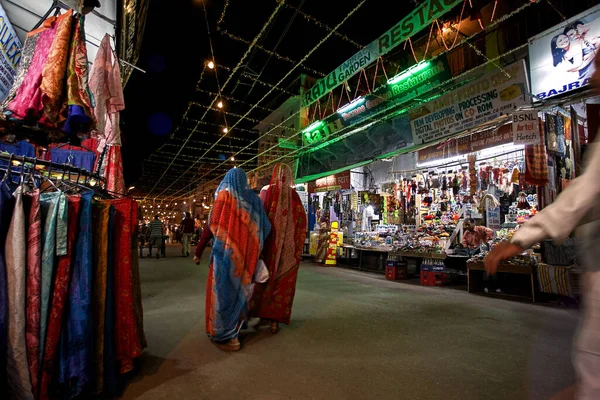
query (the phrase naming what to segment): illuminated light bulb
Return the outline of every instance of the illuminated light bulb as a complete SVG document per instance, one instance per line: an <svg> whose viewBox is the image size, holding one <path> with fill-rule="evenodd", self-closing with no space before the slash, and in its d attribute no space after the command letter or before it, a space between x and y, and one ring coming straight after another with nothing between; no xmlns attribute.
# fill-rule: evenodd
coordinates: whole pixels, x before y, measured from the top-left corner
<svg viewBox="0 0 600 400"><path fill-rule="evenodd" d="M214 69L215 67L215 65L213 61L209 61L207 65L209 69Z"/></svg>
<svg viewBox="0 0 600 400"><path fill-rule="evenodd" d="M227 134L229 131L230 130L226 127L224 128L223 129L223 133Z"/></svg>
<svg viewBox="0 0 600 400"><path fill-rule="evenodd" d="M233 155L231 158L231 161L235 161L235 159Z"/></svg>
<svg viewBox="0 0 600 400"><path fill-rule="evenodd" d="M174 204L176 207L178 203L176 202Z"/></svg>
<svg viewBox="0 0 600 400"><path fill-rule="evenodd" d="M224 102L220 101L217 103L217 107L219 108L223 108L223 103Z"/></svg>
<svg viewBox="0 0 600 400"><path fill-rule="evenodd" d="M183 203L185 206L187 204L185 200Z"/></svg>

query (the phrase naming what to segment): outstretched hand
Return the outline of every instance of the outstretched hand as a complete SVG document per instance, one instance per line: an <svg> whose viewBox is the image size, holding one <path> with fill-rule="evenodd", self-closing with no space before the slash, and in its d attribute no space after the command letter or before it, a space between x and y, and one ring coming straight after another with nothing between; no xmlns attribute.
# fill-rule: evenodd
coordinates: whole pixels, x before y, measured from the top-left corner
<svg viewBox="0 0 600 400"><path fill-rule="evenodd" d="M516 244L508 242L501 242L492 249L485 258L484 263L486 271L489 274L494 275L497 271L499 263L505 260L507 260L522 253L525 249Z"/></svg>
<svg viewBox="0 0 600 400"><path fill-rule="evenodd" d="M196 255L195 257L194 255L193 260L196 265L199 265L200 263L200 257L199 259Z"/></svg>

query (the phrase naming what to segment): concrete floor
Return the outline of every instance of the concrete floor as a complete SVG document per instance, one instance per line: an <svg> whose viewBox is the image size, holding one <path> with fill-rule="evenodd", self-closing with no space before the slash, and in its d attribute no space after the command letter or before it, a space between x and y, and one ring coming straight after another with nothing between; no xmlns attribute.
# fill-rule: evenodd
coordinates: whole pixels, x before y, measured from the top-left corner
<svg viewBox="0 0 600 400"><path fill-rule="evenodd" d="M570 357L570 348L577 321L577 311L489 298L449 289L422 287L387 281L382 277L338 268L322 268L303 263L300 271L291 327L284 327L277 336L263 330L244 336L242 352L232 354L223 352L211 344L204 331L204 300L208 258L208 251L199 267L193 264L191 258L178 258L179 247L171 247L167 259L142 259L141 270L146 334L149 346L142 359L143 369L129 385L123 399L259 399L263 400L290 399L548 399L574 383Z"/></svg>

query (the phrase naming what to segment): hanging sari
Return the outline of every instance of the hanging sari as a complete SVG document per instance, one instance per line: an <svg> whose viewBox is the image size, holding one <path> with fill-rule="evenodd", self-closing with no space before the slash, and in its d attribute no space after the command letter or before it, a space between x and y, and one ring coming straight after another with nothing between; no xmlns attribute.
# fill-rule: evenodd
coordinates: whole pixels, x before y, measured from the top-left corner
<svg viewBox="0 0 600 400"><path fill-rule="evenodd" d="M9 398L20 399L34 399L33 394L27 360L26 347L26 321L25 317L26 291L27 244L26 219L23 204L23 186L19 186L14 194L15 200L15 205L6 241L6 251L5 256L6 260L8 305L8 331L7 364L9 393Z"/></svg>
<svg viewBox="0 0 600 400"><path fill-rule="evenodd" d="M7 301L8 303L7 291L5 255L5 246L0 245L0 393L7 393L7 371L6 366L7 344ZM14 207L14 199L6 182L0 180L0 244L6 243L6 239L10 225L11 220Z"/></svg>
<svg viewBox="0 0 600 400"><path fill-rule="evenodd" d="M110 202L116 209L114 222L117 228L114 236L114 258L115 278L114 282L115 288L117 317L116 322L116 355L120 363L120 373L124 374L132 370L134 359L140 356L146 346L146 341L143 328L141 297L141 289L137 286L140 282L139 277L139 271L136 267L137 252L134 248L134 239L137 235L138 214L137 202L129 198L124 198Z"/></svg>
<svg viewBox="0 0 600 400"><path fill-rule="evenodd" d="M108 252L108 236L110 203L106 202L95 202L93 205L93 216L92 225L94 241L93 242L93 268L94 284L92 288L93 292L93 312L94 330L95 354L94 359L95 377L94 381L95 385L95 393L101 393L104 385L104 357L105 323L107 282Z"/></svg>
<svg viewBox="0 0 600 400"><path fill-rule="evenodd" d="M67 250L67 198L62 192L40 193L40 205L44 224L42 236L41 292L40 327L40 359L43 359L46 339L46 332L50 306L50 301L52 289L52 280L54 275L55 255L61 256L66 254Z"/></svg>
<svg viewBox="0 0 600 400"><path fill-rule="evenodd" d="M271 227L259 198L249 187L246 174L242 169L234 168L228 172L217 190L217 197L209 219L209 225L214 237L214 241L207 282L205 319L207 335L215 341L222 342L236 338L247 316L248 307L247 288L252 282L257 262L264 243L270 231Z"/></svg>
<svg viewBox="0 0 600 400"><path fill-rule="evenodd" d="M50 386L56 370L58 357L59 344L61 337L61 330L63 325L71 273L71 266L74 261L74 248L77 235L77 227L81 205L81 198L77 196L72 196L68 198L68 211L67 240L66 255L59 256L54 281L54 286L52 294L51 308L48 317L47 330L47 334L45 338L45 349L43 356L40 384L40 400L49 400Z"/></svg>
<svg viewBox="0 0 600 400"><path fill-rule="evenodd" d="M40 354L40 342L41 278L42 248L41 236L42 234L42 226L41 211L39 199L40 193L39 188L29 193L25 197L28 214L28 230L27 263L26 328L27 355L32 387L35 398L38 398L39 388Z"/></svg>
<svg viewBox="0 0 600 400"><path fill-rule="evenodd" d="M278 164L274 170L269 188L261 193L265 209L272 227L271 233L266 240L263 255L263 259L268 269L270 278L266 283L257 285L253 300L253 314L263 319L289 324L290 320L302 250L305 241L307 220L304 207L298 194L291 186L293 182L293 175L288 165Z"/></svg>
<svg viewBox="0 0 600 400"><path fill-rule="evenodd" d="M92 190L80 195L80 212L77 230L77 236L74 252L74 262L71 269L71 279L67 304L66 321L61 334L60 351L60 382L68 385L68 394L70 398L74 398L81 394L85 386L90 382L92 375L92 311L91 307L92 295Z"/></svg>

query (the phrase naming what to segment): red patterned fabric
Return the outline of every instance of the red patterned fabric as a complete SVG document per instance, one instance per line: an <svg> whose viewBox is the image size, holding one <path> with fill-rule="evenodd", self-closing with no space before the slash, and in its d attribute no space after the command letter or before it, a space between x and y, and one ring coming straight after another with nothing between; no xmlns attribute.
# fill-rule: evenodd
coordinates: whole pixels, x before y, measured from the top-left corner
<svg viewBox="0 0 600 400"><path fill-rule="evenodd" d="M41 291L42 240L41 242L42 228L41 211L39 198L40 190L35 190L28 194L29 211L28 222L27 278L27 284L26 291L27 295L26 302L26 332L27 354L28 363L32 387L35 398L38 398L39 392L40 343Z"/></svg>
<svg viewBox="0 0 600 400"><path fill-rule="evenodd" d="M129 198L110 201L115 208L114 224L117 228L114 233L115 292L117 296L116 301L116 354L121 366L119 371L123 374L133 370L133 360L141 355L146 343L143 331L140 288L134 288L134 284L139 285L139 276L133 276L138 273L134 265L137 253L134 247L134 239L138 222L138 210L137 203Z"/></svg>
<svg viewBox="0 0 600 400"><path fill-rule="evenodd" d="M58 351L61 333L65 312L65 306L67 301L71 267L75 251L73 247L76 239L77 227L79 219L80 204L81 198L78 196L70 196L68 201L67 255L59 257L52 294L51 307L48 318L46 341L41 374L40 399L44 400L49 398L49 390L57 363Z"/></svg>
<svg viewBox="0 0 600 400"><path fill-rule="evenodd" d="M112 146L107 146L106 151L104 164L104 170L102 174L106 179L107 183L106 188L108 191L120 194L126 194L123 172L123 168L121 152L121 147L116 145Z"/></svg>
<svg viewBox="0 0 600 400"><path fill-rule="evenodd" d="M254 314L261 318L289 324L290 320L302 250L305 241L307 220L305 210L300 198L296 191L292 189L293 179L292 172L288 165L280 164L275 167L270 185L267 191L264 204L272 229L270 236L266 240L263 255L264 260L270 275L269 281L256 287L253 304Z"/></svg>

